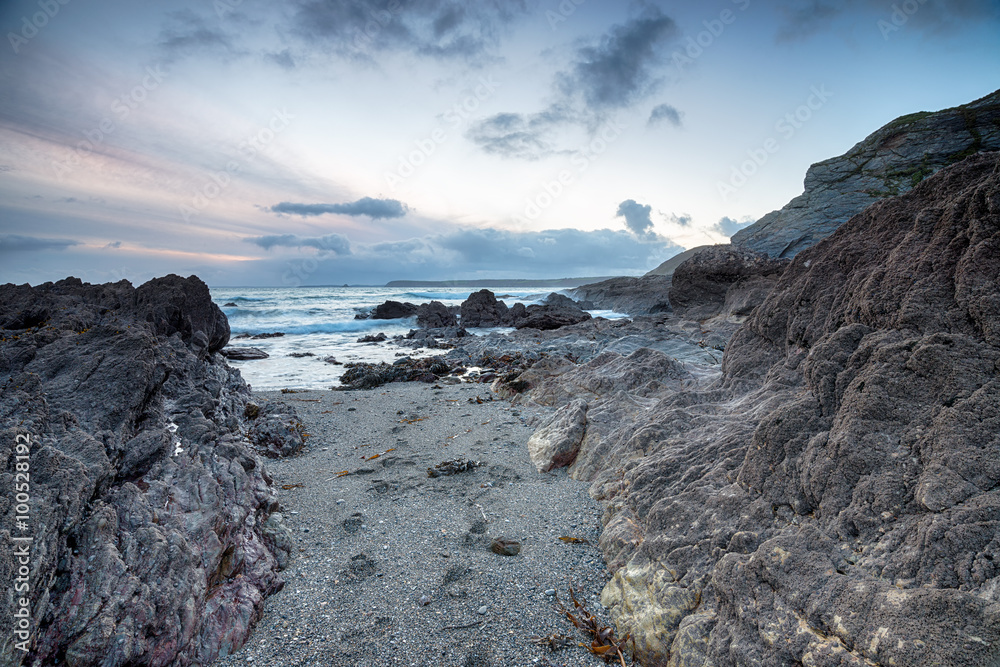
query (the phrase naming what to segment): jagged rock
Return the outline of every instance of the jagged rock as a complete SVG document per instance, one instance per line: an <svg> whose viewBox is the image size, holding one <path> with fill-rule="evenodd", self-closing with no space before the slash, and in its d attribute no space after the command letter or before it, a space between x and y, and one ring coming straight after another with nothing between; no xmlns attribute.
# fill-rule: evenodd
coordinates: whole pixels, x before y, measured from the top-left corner
<svg viewBox="0 0 1000 667"><path fill-rule="evenodd" d="M599 309L632 315L667 313L671 311L668 293L671 282L670 276L658 275L649 275L638 278L630 277L620 277L582 286L573 290L573 295L578 299L589 302L592 306L591 310Z"/></svg>
<svg viewBox="0 0 1000 667"><path fill-rule="evenodd" d="M419 305L416 312L417 318L417 326L424 328L432 328L453 327L457 325L458 321L456 316L449 308L439 301L432 301L428 303Z"/></svg>
<svg viewBox="0 0 1000 667"><path fill-rule="evenodd" d="M253 339L267 339L281 337L287 335L283 332L274 332L272 333L265 333L257 334L250 337Z"/></svg>
<svg viewBox="0 0 1000 667"><path fill-rule="evenodd" d="M508 316L507 322L519 329L527 329L552 330L582 322L591 319L591 315L580 308L578 304L568 297L553 293L548 296L545 303L541 305L531 305L524 309L522 317L520 311L516 312L512 309Z"/></svg>
<svg viewBox="0 0 1000 667"><path fill-rule="evenodd" d="M248 435L250 441L260 453L270 458L276 458L294 455L301 451L304 446L306 435L304 426L290 406L281 403L269 402L258 408L252 422Z"/></svg>
<svg viewBox="0 0 1000 667"><path fill-rule="evenodd" d="M486 288L472 294L461 304L460 319L462 327L502 327L507 319L508 309L505 303L498 301L493 293Z"/></svg>
<svg viewBox="0 0 1000 667"><path fill-rule="evenodd" d="M724 312L727 305L735 315L747 315L765 299L774 283L787 266L789 260L774 259L763 253L729 245L708 246L694 254L675 269L669 293L670 301L677 316L695 320L704 320Z"/></svg>
<svg viewBox="0 0 1000 667"><path fill-rule="evenodd" d="M224 345L229 333L201 280L167 276L134 289L128 282L92 286L73 278L39 286L0 285L0 405L0 440L10 444L0 462L6 478L13 479L17 437L30 438L31 520L26 534L32 537L30 571L31 647L27 654L17 649L10 631L0 642L0 663L7 665L204 665L239 648L260 615L265 597L283 586L277 559L288 557L266 528L277 502L261 460L242 436L249 390L238 373L211 351ZM18 566L14 554L15 505L0 505L0 577L13 582ZM0 624L14 629L13 606L0 605Z"/></svg>
<svg viewBox="0 0 1000 667"><path fill-rule="evenodd" d="M538 472L543 473L559 467L564 467L573 463L579 450L587 422L587 402L582 400L575 400L556 411L550 419L532 435L527 444L529 455Z"/></svg>
<svg viewBox="0 0 1000 667"><path fill-rule="evenodd" d="M384 332L380 332L376 334L369 334L358 338L356 342L361 343L374 343L383 342L389 339Z"/></svg>
<svg viewBox="0 0 1000 667"><path fill-rule="evenodd" d="M1000 153L980 153L927 178L907 194L874 204L816 245L798 254L726 347L721 375L660 376L657 386L620 382L624 394L598 395L580 382L582 365L541 380L528 396L557 406L580 396L588 400L587 427L571 474L592 481L591 494L606 504L606 535L600 543L616 572L601 596L621 634L632 632L643 664L979 665L1000 662L1000 569L993 556L1000 547L1000 227ZM636 403L618 423L590 437L599 410L621 406L627 396ZM585 377L601 380L595 367Z"/></svg>
<svg viewBox="0 0 1000 667"><path fill-rule="evenodd" d="M418 307L414 304L388 300L385 302L375 307L370 315L370 319L382 320L389 319L399 319L411 317L417 313ZM368 318L358 318L362 320Z"/></svg>
<svg viewBox="0 0 1000 667"><path fill-rule="evenodd" d="M434 382L442 375L447 375L452 367L451 363L439 357L422 358L416 360L405 357L397 360L393 365L382 362L376 364L366 363L354 363L346 364L347 370L340 378L342 386L335 389L342 390L371 389L387 383L413 381Z"/></svg>
<svg viewBox="0 0 1000 667"><path fill-rule="evenodd" d="M270 355L261 349L253 347L227 347L219 351L221 355L230 360L257 360L269 358Z"/></svg>
<svg viewBox="0 0 1000 667"><path fill-rule="evenodd" d="M1000 90L972 103L934 113L922 112L901 117L874 132L843 155L812 165L806 174L803 193L781 209L770 213L732 237L732 244L767 253L775 257L792 257L830 234L851 217L878 200L907 192L928 176L977 152L1000 150Z"/></svg>

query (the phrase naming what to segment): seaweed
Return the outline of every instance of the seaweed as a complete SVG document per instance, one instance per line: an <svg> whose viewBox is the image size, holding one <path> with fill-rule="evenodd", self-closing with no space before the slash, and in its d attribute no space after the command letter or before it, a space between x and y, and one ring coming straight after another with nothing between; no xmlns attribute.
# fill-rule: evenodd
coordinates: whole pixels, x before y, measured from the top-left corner
<svg viewBox="0 0 1000 667"><path fill-rule="evenodd" d="M571 584L569 588L569 594L574 606L574 611L569 610L560 600L556 599L557 608L574 626L590 635L592 639L590 645L583 645L593 654L608 662L618 659L622 667L626 667L624 655L628 642L633 639L630 633L621 639L615 639L615 630L611 627L605 625L594 615L576 598Z"/></svg>

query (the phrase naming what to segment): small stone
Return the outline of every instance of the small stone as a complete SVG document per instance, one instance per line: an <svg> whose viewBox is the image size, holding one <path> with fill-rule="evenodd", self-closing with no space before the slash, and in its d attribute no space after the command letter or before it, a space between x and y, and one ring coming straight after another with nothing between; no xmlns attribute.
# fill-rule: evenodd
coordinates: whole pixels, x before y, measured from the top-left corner
<svg viewBox="0 0 1000 667"><path fill-rule="evenodd" d="M339 504L343 504L345 503L345 499L340 498L342 499L337 499L336 503L339 505Z"/></svg>
<svg viewBox="0 0 1000 667"><path fill-rule="evenodd" d="M497 537L492 540L490 547L491 551L499 555L508 556L515 556L520 552L521 548L520 542L502 537Z"/></svg>
<svg viewBox="0 0 1000 667"><path fill-rule="evenodd" d="M484 605L485 606L481 606L478 610L478 614L481 615L486 615L488 611L488 607Z"/></svg>
<svg viewBox="0 0 1000 667"><path fill-rule="evenodd" d="M430 604L431 603L431 599L428 595L424 595L419 598L419 604L422 606L426 606Z"/></svg>
<svg viewBox="0 0 1000 667"><path fill-rule="evenodd" d="M544 594L551 597L556 595L556 590L554 589L548 589L544 591Z"/></svg>

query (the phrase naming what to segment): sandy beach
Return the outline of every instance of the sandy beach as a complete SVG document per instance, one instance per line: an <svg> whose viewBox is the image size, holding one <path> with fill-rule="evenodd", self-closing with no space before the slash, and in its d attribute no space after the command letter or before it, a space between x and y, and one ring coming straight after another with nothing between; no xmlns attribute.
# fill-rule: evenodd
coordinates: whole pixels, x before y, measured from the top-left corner
<svg viewBox="0 0 1000 667"><path fill-rule="evenodd" d="M576 643L586 638L556 611L553 590L569 604L567 593L571 581L593 612L602 613L598 597L609 576L596 546L600 530L600 508L587 494L587 484L570 479L564 470L539 475L530 462L525 444L540 413L493 397L487 384L439 385L396 383L368 391L255 392L255 401L281 400L295 406L310 436L303 453L289 459L266 461L294 546L284 589L266 601L264 614L244 648L215 664L302 665L604 665ZM572 636L574 644L555 653L532 643L529 638L553 633ZM477 462L471 470L431 478L427 469L454 459ZM517 556L501 556L490 550L496 536L521 542ZM587 542L566 542L559 537L571 537Z"/></svg>

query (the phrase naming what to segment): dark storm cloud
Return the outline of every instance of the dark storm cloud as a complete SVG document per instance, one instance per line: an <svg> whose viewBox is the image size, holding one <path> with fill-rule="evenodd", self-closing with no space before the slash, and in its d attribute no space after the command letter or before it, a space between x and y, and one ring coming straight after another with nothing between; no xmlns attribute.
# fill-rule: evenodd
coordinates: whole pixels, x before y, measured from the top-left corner
<svg viewBox="0 0 1000 667"><path fill-rule="evenodd" d="M656 69L661 60L660 46L679 33L675 22L658 8L650 7L640 16L620 25L614 25L601 38L597 45L580 47L570 70L559 75L558 88L568 98L580 93L588 106L597 109L624 108L650 91L657 80Z"/></svg>
<svg viewBox="0 0 1000 667"><path fill-rule="evenodd" d="M615 216L625 218L625 223L629 230L638 236L644 236L652 234L651 206L638 204L635 200L629 199L620 203Z"/></svg>
<svg viewBox="0 0 1000 667"><path fill-rule="evenodd" d="M895 28L912 27L933 34L952 33L968 23L1000 18L1000 4L994 0L955 0L948 2L931 2L927 0L914 0L914 4L893 3L882 0L846 0L839 2L828 0L787 0L777 5L784 22L778 27L775 38L779 43L801 40L828 29L837 20L846 18L862 24L870 22L873 30L881 31L884 36L893 32ZM901 14L893 17L898 7Z"/></svg>
<svg viewBox="0 0 1000 667"><path fill-rule="evenodd" d="M681 112L671 105L663 103L653 108L650 114L647 124L651 126L659 124L665 121L677 127L681 126Z"/></svg>
<svg viewBox="0 0 1000 667"><path fill-rule="evenodd" d="M509 24L527 12L527 4L524 0L465 3L455 0L375 0L342 0L338 2L319 0L300 0L296 3L292 23L292 30L326 52L357 57L370 57L373 51L405 51L443 59L453 58L468 61L476 61L484 58L497 46L504 31Z"/></svg>
<svg viewBox="0 0 1000 667"><path fill-rule="evenodd" d="M270 52L264 53L264 58L268 61L275 64L284 69L291 70L296 67L296 63L289 49L287 48L279 52Z"/></svg>
<svg viewBox="0 0 1000 667"><path fill-rule="evenodd" d="M731 237L737 232L753 223L753 220L747 220L743 222L738 222L737 220L727 217L722 217L712 228L713 230L718 232L727 237Z"/></svg>
<svg viewBox="0 0 1000 667"><path fill-rule="evenodd" d="M282 235L271 235L247 238L243 240L269 250L275 247L291 247L295 248L310 247L338 255L351 255L351 248L349 239L341 234L333 234L317 237L309 237L292 234L284 234Z"/></svg>
<svg viewBox="0 0 1000 667"><path fill-rule="evenodd" d="M270 208L271 211L277 213L296 214L304 217L328 214L340 214L352 216L368 216L374 219L382 219L403 217L409 209L404 203L393 199L378 199L365 197L353 202L334 204L310 204L286 202L282 202Z"/></svg>
<svg viewBox="0 0 1000 667"><path fill-rule="evenodd" d="M0 253L18 253L59 250L63 250L71 246L81 245L78 240L43 238L10 234L0 235Z"/></svg>

